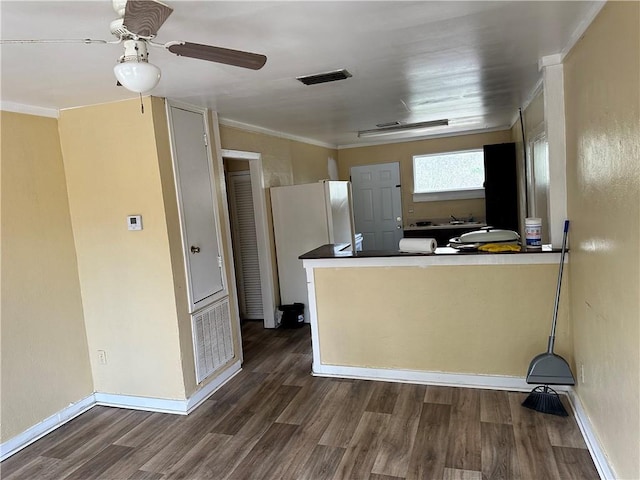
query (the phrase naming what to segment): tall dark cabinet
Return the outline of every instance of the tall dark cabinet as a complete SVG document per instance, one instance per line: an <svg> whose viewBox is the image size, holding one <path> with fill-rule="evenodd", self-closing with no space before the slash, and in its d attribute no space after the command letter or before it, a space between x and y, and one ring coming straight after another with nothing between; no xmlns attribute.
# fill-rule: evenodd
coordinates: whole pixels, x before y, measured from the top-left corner
<svg viewBox="0 0 640 480"><path fill-rule="evenodd" d="M485 190L486 217L487 224L496 228L519 231L517 177L515 143L504 143L484 146Z"/></svg>

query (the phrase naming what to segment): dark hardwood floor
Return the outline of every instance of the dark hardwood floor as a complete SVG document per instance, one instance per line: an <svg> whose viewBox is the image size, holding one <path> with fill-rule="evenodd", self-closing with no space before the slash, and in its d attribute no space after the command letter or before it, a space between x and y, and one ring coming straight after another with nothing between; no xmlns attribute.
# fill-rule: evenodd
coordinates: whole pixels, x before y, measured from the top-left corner
<svg viewBox="0 0 640 480"><path fill-rule="evenodd" d="M1 463L0 475L3 480L66 479L70 480L109 479L167 480L172 479L361 479L382 480L407 479L469 480L482 479L595 479L599 478L574 419L541 414L521 407L524 393L311 377L310 328L291 330L263 330L260 323L250 322L243 326L245 361L241 372L188 417L97 406Z"/></svg>

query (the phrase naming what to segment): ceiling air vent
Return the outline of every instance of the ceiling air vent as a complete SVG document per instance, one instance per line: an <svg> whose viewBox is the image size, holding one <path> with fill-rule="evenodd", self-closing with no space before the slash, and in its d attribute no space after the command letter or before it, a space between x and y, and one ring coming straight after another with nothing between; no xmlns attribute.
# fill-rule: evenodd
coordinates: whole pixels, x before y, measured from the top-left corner
<svg viewBox="0 0 640 480"><path fill-rule="evenodd" d="M346 79L352 76L346 69L343 69L334 71L311 75L306 76L296 77L297 80L306 85L312 85L316 84L332 82Z"/></svg>

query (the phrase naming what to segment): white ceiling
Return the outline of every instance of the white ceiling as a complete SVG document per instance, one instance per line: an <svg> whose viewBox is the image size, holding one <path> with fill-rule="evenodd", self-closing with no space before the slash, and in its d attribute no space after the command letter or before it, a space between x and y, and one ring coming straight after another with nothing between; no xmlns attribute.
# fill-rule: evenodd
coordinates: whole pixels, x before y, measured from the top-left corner
<svg viewBox="0 0 640 480"><path fill-rule="evenodd" d="M163 49L150 49L150 61L162 69L162 80L151 94L216 109L222 119L239 122L331 145L350 145L372 139L357 139L357 131L374 128L376 124L397 121L409 123L448 118L451 126L430 130L431 135L509 127L518 111L540 81L539 58L563 52L582 32L602 5L602 1L421 2L389 1L290 1L286 2L244 1L222 2L168 0L174 11L160 31L156 41L184 40L265 54L269 58L264 68L254 71L177 56ZM137 96L121 87L116 87L112 69L123 50L122 45L78 44L5 44L1 46L1 101L7 103L58 109L115 101ZM112 40L108 23L117 17L109 1L1 1L1 39L38 39L87 38ZM339 69L346 68L354 77L339 82L309 86L302 85L294 77Z"/></svg>

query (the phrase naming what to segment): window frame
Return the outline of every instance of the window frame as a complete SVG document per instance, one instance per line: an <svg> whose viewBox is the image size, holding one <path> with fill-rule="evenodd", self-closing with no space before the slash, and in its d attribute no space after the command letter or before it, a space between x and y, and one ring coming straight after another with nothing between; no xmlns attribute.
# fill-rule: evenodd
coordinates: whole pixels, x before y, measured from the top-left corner
<svg viewBox="0 0 640 480"><path fill-rule="evenodd" d="M452 200L485 198L485 191L484 187L480 188L467 188L428 192L415 192L415 185L416 180L415 173L416 160L420 157L439 156L452 155L461 153L476 152L484 153L482 148L467 149L434 153L413 155L412 158L413 195L413 202L424 202Z"/></svg>

